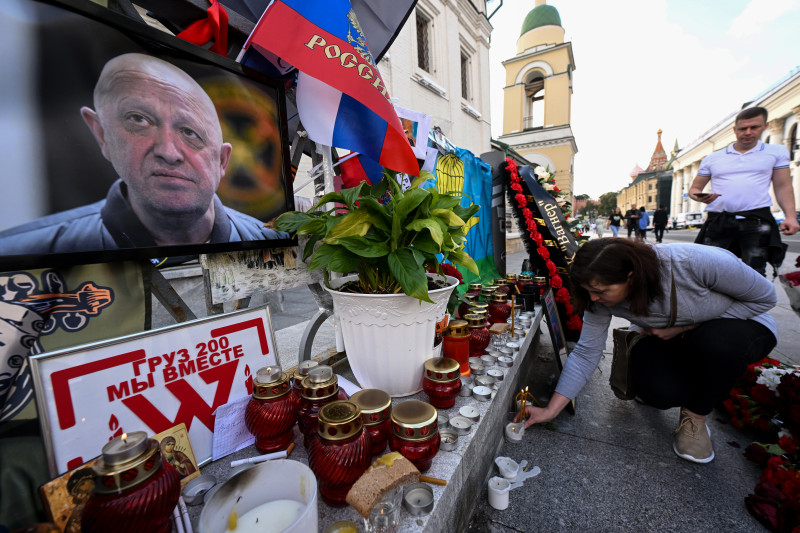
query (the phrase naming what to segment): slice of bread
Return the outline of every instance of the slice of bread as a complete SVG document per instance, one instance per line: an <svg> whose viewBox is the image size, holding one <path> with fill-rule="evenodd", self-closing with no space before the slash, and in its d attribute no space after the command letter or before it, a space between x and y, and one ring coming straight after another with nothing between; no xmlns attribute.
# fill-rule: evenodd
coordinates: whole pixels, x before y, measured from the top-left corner
<svg viewBox="0 0 800 533"><path fill-rule="evenodd" d="M387 493L396 488L406 484L419 481L420 472L412 463L398 452L392 452L379 457L352 486L346 497L346 501L363 516L367 518L374 505Z"/></svg>

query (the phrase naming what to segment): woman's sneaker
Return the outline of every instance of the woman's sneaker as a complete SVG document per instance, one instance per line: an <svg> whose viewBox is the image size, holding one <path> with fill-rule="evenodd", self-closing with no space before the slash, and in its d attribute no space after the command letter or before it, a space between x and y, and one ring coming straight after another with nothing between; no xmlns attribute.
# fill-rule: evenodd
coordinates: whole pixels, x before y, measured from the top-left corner
<svg viewBox="0 0 800 533"><path fill-rule="evenodd" d="M673 449L678 456L687 460L698 463L707 463L712 461L715 456L710 437L710 431L704 421L699 420L691 415L683 408L681 408L679 425L674 434L673 445Z"/></svg>

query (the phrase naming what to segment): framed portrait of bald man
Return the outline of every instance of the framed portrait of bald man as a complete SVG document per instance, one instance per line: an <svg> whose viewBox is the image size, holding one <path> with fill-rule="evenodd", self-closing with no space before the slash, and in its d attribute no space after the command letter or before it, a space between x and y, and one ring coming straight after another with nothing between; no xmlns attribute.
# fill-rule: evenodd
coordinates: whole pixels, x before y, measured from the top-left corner
<svg viewBox="0 0 800 533"><path fill-rule="evenodd" d="M0 133L5 151L0 179L3 206L0 210L0 270L7 270L120 260L193 256L205 253L295 245L288 234L271 229L271 220L293 208L284 83L86 0L4 0L0 6L0 35L17 44L0 47L5 80L0 106Z"/></svg>

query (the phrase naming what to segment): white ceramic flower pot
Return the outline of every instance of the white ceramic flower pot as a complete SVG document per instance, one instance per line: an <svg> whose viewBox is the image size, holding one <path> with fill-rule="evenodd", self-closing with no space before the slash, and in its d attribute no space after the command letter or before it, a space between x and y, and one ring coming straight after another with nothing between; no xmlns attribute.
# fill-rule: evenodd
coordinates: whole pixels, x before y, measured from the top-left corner
<svg viewBox="0 0 800 533"><path fill-rule="evenodd" d="M358 276L345 276L331 281L331 288L326 288L332 296L335 312L339 318L347 356L351 369L362 388L377 388L394 397L411 395L422 390L423 367L426 360L438 355L441 345L434 351L435 324L444 318L448 299L458 283L457 279L448 276L448 287L430 291L429 295L434 304L419 301L404 294L382 295L345 293L334 290L349 281L355 280Z"/></svg>

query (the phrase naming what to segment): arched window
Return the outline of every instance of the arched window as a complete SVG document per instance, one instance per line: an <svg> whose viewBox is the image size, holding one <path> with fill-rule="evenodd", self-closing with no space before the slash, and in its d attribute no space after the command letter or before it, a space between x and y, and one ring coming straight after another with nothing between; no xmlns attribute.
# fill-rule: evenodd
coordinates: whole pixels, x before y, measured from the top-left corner
<svg viewBox="0 0 800 533"><path fill-rule="evenodd" d="M528 77L525 83L525 97L526 101L524 111L525 114L523 124L524 129L530 129L544 127L544 99L545 95L544 84L544 78L541 73L535 72Z"/></svg>

